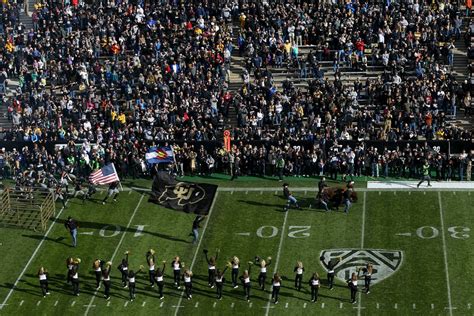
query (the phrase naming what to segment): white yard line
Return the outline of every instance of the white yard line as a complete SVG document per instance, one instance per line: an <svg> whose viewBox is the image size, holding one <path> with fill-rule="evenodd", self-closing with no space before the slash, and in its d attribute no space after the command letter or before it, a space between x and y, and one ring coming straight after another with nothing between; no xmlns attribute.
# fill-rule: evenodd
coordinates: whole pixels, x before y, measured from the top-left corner
<svg viewBox="0 0 474 316"><path fill-rule="evenodd" d="M59 218L64 210L64 207L62 207L57 215L54 219L53 222L48 229L38 245L31 256L29 260L14 283L12 288L11 288L3 302L0 306L0 311L4 307L12 294L18 283L23 276L26 271L29 267L38 252L51 231L58 218ZM66 204L66 206L68 202L67 200Z"/></svg>
<svg viewBox="0 0 474 316"><path fill-rule="evenodd" d="M448 299L449 315L452 316L453 314L452 309L453 311L452 304L451 294L450 281L448 267L447 250L445 232L444 217L444 213L442 203L441 194L439 191L438 193L439 209L440 213L441 231L441 235L443 247L444 260L446 276L446 280Z"/></svg>
<svg viewBox="0 0 474 316"><path fill-rule="evenodd" d="M276 258L273 273L277 273L278 272L278 268L281 251L282 246L285 235L285 230L287 222L288 215L290 211L291 210L287 210L285 213L284 219L282 227L280 239ZM270 308L271 302L271 294L269 294L268 300L266 308L265 316L268 316L271 306ZM273 278L273 274L271 277Z"/></svg>
<svg viewBox="0 0 474 316"><path fill-rule="evenodd" d="M362 216L362 220L361 239L361 249L364 249L365 235L365 229L366 209L366 196L367 192L363 192L363 197ZM358 297L358 313L357 311L358 316L360 316L362 308L361 307L361 298L362 296L360 291L359 290Z"/></svg>
<svg viewBox="0 0 474 316"><path fill-rule="evenodd" d="M124 231L117 246L116 247L112 256L109 260L113 262L114 259L123 241L127 231L129 229L134 218L144 197L144 195L142 194L130 218L125 230ZM88 315L89 312L93 302L98 292L98 290L96 289L93 296L92 296L84 315Z"/></svg>
<svg viewBox="0 0 474 316"><path fill-rule="evenodd" d="M209 222L218 196L218 192L217 191L212 202L208 216L203 228L202 233L200 237L190 266L189 265L189 270L193 271L192 270L197 258L198 253L207 228ZM181 293L180 298L177 305L175 306L176 308L174 315L177 316L179 311L179 308L184 306L181 306L182 300L183 300L184 290Z"/></svg>

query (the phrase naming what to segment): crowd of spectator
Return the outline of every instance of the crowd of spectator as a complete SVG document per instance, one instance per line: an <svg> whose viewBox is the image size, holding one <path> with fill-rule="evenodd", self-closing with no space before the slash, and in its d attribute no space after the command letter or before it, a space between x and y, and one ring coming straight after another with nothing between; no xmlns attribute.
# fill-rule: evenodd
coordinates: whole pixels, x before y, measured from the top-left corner
<svg viewBox="0 0 474 316"><path fill-rule="evenodd" d="M149 172L143 156L153 142L189 142L176 149L178 173L202 174L224 171L234 174L315 176L330 172L351 175L390 176L418 176L420 158L439 162L441 179L463 178L471 160L455 158L428 150L402 149L392 152L363 147L364 141L433 140L472 140L472 133L447 123L447 116L456 114L457 109L470 107L471 81L459 82L452 71L454 40L463 36L462 13L457 1L434 5L416 1L376 3L361 1L346 2L296 1L108 1L93 2L40 0L33 7L32 30L19 23L22 5L3 1L1 19L0 68L4 86L11 78L18 78L19 83L13 96L3 97L2 108L6 108L13 127L0 131L0 140L23 142L29 146L0 152L0 169L3 177L15 176L31 167L56 175L66 170L81 178L105 163L114 162L122 176L136 177ZM359 68L370 57L370 64L382 64L384 72L379 79L344 83L339 72L344 64ZM297 66L303 75L314 77L306 90L295 88L290 79L278 90L272 80L272 67ZM229 90L231 64L234 52L248 58L248 70L238 91ZM334 142L347 140L360 142L357 147L334 150L323 146L295 149L291 141ZM235 147L232 153L191 143L203 141L219 141L226 128L230 128ZM325 75L319 63L334 60L334 79ZM235 128L227 126L231 107L237 108L238 122ZM298 55L298 45L314 45L314 50L306 56ZM64 148L51 146L53 142L68 143ZM248 141L261 141L260 145L249 146Z"/></svg>

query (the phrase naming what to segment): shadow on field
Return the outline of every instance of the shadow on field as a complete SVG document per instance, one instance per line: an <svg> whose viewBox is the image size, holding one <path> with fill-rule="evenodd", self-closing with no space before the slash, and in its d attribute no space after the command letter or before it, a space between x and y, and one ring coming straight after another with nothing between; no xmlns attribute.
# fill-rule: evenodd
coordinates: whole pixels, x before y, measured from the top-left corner
<svg viewBox="0 0 474 316"><path fill-rule="evenodd" d="M53 242L66 245L69 246L70 244L66 242L62 241L66 239L65 237L52 238L48 237L41 236L35 235L27 235L23 234L22 237L25 237L38 240L42 240L43 238L47 241Z"/></svg>
<svg viewBox="0 0 474 316"><path fill-rule="evenodd" d="M79 234L81 231L81 229L93 229L100 230L111 231L115 232L116 230L115 224L109 223L100 223L84 221L78 221L79 227ZM176 237L156 232L151 232L143 229L142 233L165 239L172 241L186 243L191 243L191 241L186 240ZM123 232L136 233L136 228L126 228L119 225L122 233ZM64 225L66 221L65 219L57 219L57 223Z"/></svg>
<svg viewBox="0 0 474 316"><path fill-rule="evenodd" d="M21 292L33 295L33 296L37 296L42 297L41 289L39 288L39 284L35 286L38 288L37 290L21 288L18 283L17 287L15 287L15 291L17 292ZM5 283L2 285L0 285L0 287L10 290L11 289L14 287L14 284L10 283ZM19 284L20 283L26 284L28 285L29 283L20 280Z"/></svg>
<svg viewBox="0 0 474 316"><path fill-rule="evenodd" d="M282 207L282 209L285 205L283 203L281 204L274 204L264 203L256 201L248 200L238 200L238 202L239 202L254 206L267 207Z"/></svg>

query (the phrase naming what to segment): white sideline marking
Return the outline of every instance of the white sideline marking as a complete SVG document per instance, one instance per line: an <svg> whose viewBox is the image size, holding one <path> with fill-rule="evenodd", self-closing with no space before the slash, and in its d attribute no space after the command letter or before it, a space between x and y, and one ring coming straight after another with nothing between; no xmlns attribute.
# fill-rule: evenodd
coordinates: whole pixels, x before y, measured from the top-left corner
<svg viewBox="0 0 474 316"><path fill-rule="evenodd" d="M212 214L214 208L215 202L217 199L219 192L216 192L214 199L211 204L209 213L208 215L202 231L201 237L198 242L198 244L195 251L193 259L190 266L189 265L189 270L193 271L192 270L194 265L197 258L198 252L200 248L203 238L207 229L208 224ZM181 290L181 294L175 311L174 316L178 315L179 308L182 302L184 293L184 288L182 292Z"/></svg>
<svg viewBox="0 0 474 316"><path fill-rule="evenodd" d="M303 304L303 308L306 308L307 307L307 303L306 302Z"/></svg>
<svg viewBox="0 0 474 316"><path fill-rule="evenodd" d="M321 308L324 309L325 308L325 304L324 301L321 305Z"/></svg>
<svg viewBox="0 0 474 316"><path fill-rule="evenodd" d="M408 232L409 233L398 233L395 235L400 236L411 236L412 234Z"/></svg>
<svg viewBox="0 0 474 316"><path fill-rule="evenodd" d="M78 234L83 235L92 235L95 233L93 232L81 232Z"/></svg>
<svg viewBox="0 0 474 316"><path fill-rule="evenodd" d="M71 303L71 307L73 307L76 303L76 301L74 301Z"/></svg>
<svg viewBox="0 0 474 316"><path fill-rule="evenodd" d="M22 300L19 305L20 306L22 306L24 304L24 300ZM56 302L57 302L57 301L56 300Z"/></svg>
<svg viewBox="0 0 474 316"><path fill-rule="evenodd" d="M128 299L126 302L125 300L124 307L127 307L129 302Z"/></svg>
<svg viewBox="0 0 474 316"><path fill-rule="evenodd" d="M245 232L241 233L236 233L236 235L246 236L250 236L250 232Z"/></svg>
<svg viewBox="0 0 474 316"><path fill-rule="evenodd" d="M367 193L365 192L364 191L363 198L362 220L361 239L361 249L364 249L365 235L365 231L366 211L366 197ZM361 303L362 297L361 292L359 292L358 297L358 307L357 305L358 311L358 316L362 315L361 314Z"/></svg>
<svg viewBox="0 0 474 316"><path fill-rule="evenodd" d="M343 308L343 304L344 303L340 302L339 307L341 310Z"/></svg>
<svg viewBox="0 0 474 316"><path fill-rule="evenodd" d="M451 310L457 309L457 307L445 307L445 310L450 310L451 314L453 312Z"/></svg>
<svg viewBox="0 0 474 316"><path fill-rule="evenodd" d="M452 310L452 303L451 296L450 281L448 268L447 251L446 243L445 230L443 209L442 204L441 194L439 191L438 194L439 207L440 215L441 229L441 233L443 248L444 260L446 276L446 282L448 298L449 315L451 316L453 315Z"/></svg>
<svg viewBox="0 0 474 316"><path fill-rule="evenodd" d="M285 304L285 308L288 308L289 303L288 302Z"/></svg>
<svg viewBox="0 0 474 316"><path fill-rule="evenodd" d="M108 301L106 306L109 307L111 303L112 302Z"/></svg>
<svg viewBox="0 0 474 316"><path fill-rule="evenodd" d="M197 308L199 306L199 302L196 302L195 306L193 307Z"/></svg>
<svg viewBox="0 0 474 316"><path fill-rule="evenodd" d="M52 229L57 220L61 215L64 210L64 207L62 207L57 215L54 219L52 223L49 227L45 234L36 248L28 261L18 277L14 283L13 286L8 293L6 297L0 306L0 310L2 310L5 305L12 294L18 283L23 276L26 271L29 267L41 247ZM66 201L66 205L70 201Z"/></svg>
<svg viewBox="0 0 474 316"><path fill-rule="evenodd" d="M232 303L231 304L231 308L234 308L235 304L234 302Z"/></svg>
<svg viewBox="0 0 474 316"><path fill-rule="evenodd" d="M397 309L398 309L398 303L395 303L394 308Z"/></svg>
<svg viewBox="0 0 474 316"><path fill-rule="evenodd" d="M36 305L37 306L39 306L41 303L41 301L38 301Z"/></svg>
<svg viewBox="0 0 474 316"><path fill-rule="evenodd" d="M143 201L144 195L142 194L130 218L125 230L124 231L118 244L115 249L110 261L114 262L113 261L121 245L122 244L127 231L130 227L133 220L140 206L142 201ZM98 292L98 289L96 289L93 296L91 298L89 305L92 305L93 302ZM84 315L87 316L90 309L90 306L86 309L86 310ZM110 303L110 301L109 301L107 305L108 307Z"/></svg>
<svg viewBox="0 0 474 316"><path fill-rule="evenodd" d="M213 308L215 308L217 304L217 302L214 302L213 304Z"/></svg>
<svg viewBox="0 0 474 316"><path fill-rule="evenodd" d="M280 258L281 250L285 234L285 229L289 212L289 210L285 212L285 214L281 232L279 244L276 258L273 273L275 273L278 271L278 267ZM268 300L266 308L265 316L268 316L269 312L269 308L271 303L271 292L268 297Z"/></svg>

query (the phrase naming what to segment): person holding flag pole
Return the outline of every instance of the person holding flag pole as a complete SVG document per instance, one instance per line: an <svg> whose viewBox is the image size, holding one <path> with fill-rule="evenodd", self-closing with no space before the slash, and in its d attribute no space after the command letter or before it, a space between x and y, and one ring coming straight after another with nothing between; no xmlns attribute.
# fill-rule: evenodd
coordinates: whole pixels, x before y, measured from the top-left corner
<svg viewBox="0 0 474 316"><path fill-rule="evenodd" d="M119 194L118 185L123 192L123 188L120 181L118 174L113 163L111 163L91 173L89 180L91 184L96 185L100 185L109 184L108 193L101 203L104 204L110 196L114 195L113 199L115 202Z"/></svg>

